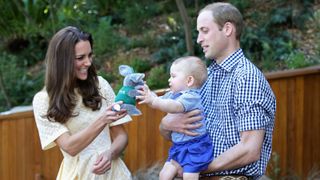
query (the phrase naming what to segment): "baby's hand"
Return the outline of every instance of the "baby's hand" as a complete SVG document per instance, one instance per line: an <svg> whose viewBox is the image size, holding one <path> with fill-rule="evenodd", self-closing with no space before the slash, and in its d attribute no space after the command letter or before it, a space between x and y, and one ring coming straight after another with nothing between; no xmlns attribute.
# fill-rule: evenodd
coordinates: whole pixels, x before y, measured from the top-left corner
<svg viewBox="0 0 320 180"><path fill-rule="evenodd" d="M157 95L149 89L149 88L145 83L144 87L139 90L138 91L140 95L135 98L141 101L138 102L138 104L145 104L152 105L153 101L157 98Z"/></svg>

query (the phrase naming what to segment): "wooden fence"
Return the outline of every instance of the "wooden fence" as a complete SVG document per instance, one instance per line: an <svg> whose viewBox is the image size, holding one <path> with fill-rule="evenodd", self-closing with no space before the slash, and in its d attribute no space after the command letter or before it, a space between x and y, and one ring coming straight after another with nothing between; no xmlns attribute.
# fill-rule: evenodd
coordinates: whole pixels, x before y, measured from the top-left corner
<svg viewBox="0 0 320 180"><path fill-rule="evenodd" d="M320 66L315 66L313 67L297 70L293 70L275 73L269 73L265 75L269 81L276 96L277 101L276 118L273 140L273 151L280 155L280 165L282 176L289 174L294 174L305 179L313 168L320 167ZM318 168L318 174L320 171Z"/></svg>
<svg viewBox="0 0 320 180"><path fill-rule="evenodd" d="M279 166L281 170L281 176L292 174L305 178L313 167L320 166L320 66L310 67L310 68L266 74L268 79L277 98L277 106L276 119L273 142L273 151L277 153L280 157ZM38 134L35 124L32 110L8 115L0 115L0 179L18 180L41 179L55 179L62 157L58 148L54 148L46 151L41 151ZM160 136L158 128L161 119L165 114L157 110L151 109L144 105L139 106L144 115L138 117L134 117L132 121L125 126L129 136L129 144L125 151L123 159L129 168L133 173L141 168L145 168L157 162L161 162L167 157L167 153L170 143L166 141ZM271 162L269 164L269 174L272 174L271 165L275 165Z"/></svg>

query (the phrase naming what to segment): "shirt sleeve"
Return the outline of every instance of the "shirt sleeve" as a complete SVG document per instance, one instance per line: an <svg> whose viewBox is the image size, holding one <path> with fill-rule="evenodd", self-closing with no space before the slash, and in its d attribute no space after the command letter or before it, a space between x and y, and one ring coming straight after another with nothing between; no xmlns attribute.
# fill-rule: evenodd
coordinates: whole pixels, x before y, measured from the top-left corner
<svg viewBox="0 0 320 180"><path fill-rule="evenodd" d="M168 93L167 91L164 95L160 96L158 96L162 99L168 99L172 97L172 93L170 90Z"/></svg>
<svg viewBox="0 0 320 180"><path fill-rule="evenodd" d="M201 96L195 93L186 92L184 93L178 98L177 97L177 101L181 103L182 104L184 108L184 112L187 112L193 110L197 108L197 105L200 101L201 103Z"/></svg>
<svg viewBox="0 0 320 180"><path fill-rule="evenodd" d="M43 150L46 150L56 146L55 142L54 142L58 137L64 133L68 132L68 130L66 126L62 124L57 122L49 121L45 116L47 113L49 100L47 95L48 94L43 91L41 91L34 96L33 101L33 108L34 116L38 131L40 139L41 146Z"/></svg>
<svg viewBox="0 0 320 180"><path fill-rule="evenodd" d="M115 102L115 94L112 88L108 82L103 78L100 76L98 77L101 90L103 97L107 98L106 99L107 105L108 106ZM116 121L110 124L110 127L126 123L131 121L133 119L128 115L123 118Z"/></svg>
<svg viewBox="0 0 320 180"><path fill-rule="evenodd" d="M248 74L244 77L238 83L235 99L236 98L235 104L236 108L236 115L238 120L239 126L239 131L255 130L260 129L266 129L267 126L272 123L273 118L275 113L275 98L270 87L265 79L261 75L253 74Z"/></svg>

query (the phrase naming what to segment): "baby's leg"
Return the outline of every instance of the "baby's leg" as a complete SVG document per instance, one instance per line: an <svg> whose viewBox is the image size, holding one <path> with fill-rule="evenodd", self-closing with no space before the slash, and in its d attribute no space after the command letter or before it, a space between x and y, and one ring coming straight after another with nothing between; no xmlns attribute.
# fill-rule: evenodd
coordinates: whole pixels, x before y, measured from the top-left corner
<svg viewBox="0 0 320 180"><path fill-rule="evenodd" d="M169 162L177 168L177 177L178 177L182 178L183 176L183 169L180 165L179 163L174 160L172 160Z"/></svg>
<svg viewBox="0 0 320 180"><path fill-rule="evenodd" d="M198 180L199 178L199 173L183 173L183 180Z"/></svg>
<svg viewBox="0 0 320 180"><path fill-rule="evenodd" d="M162 180L172 180L176 175L178 171L177 167L175 166L170 162L166 162L163 167L161 171L160 170L159 179Z"/></svg>

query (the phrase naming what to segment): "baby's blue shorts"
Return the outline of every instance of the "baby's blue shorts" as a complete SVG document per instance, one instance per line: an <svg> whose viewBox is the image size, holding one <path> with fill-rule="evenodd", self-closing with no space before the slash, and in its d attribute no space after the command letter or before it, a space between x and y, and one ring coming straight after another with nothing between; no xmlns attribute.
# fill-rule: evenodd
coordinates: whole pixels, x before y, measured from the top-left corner
<svg viewBox="0 0 320 180"><path fill-rule="evenodd" d="M195 173L200 172L207 169L209 164L212 162L213 158L213 150L212 141L209 136L208 134L205 134L190 140L182 142L174 143L173 144L169 151L169 156L166 162L170 162L170 160L174 160L179 163L179 165L183 168L183 172L191 173Z"/></svg>

